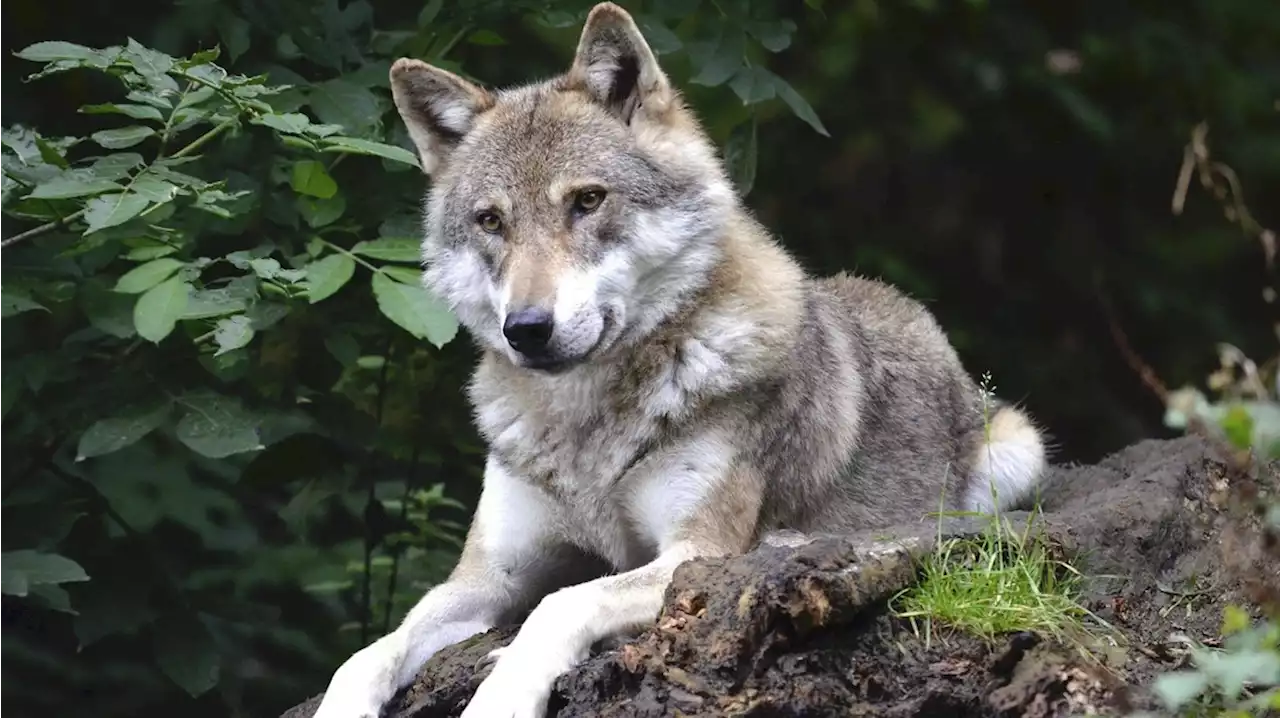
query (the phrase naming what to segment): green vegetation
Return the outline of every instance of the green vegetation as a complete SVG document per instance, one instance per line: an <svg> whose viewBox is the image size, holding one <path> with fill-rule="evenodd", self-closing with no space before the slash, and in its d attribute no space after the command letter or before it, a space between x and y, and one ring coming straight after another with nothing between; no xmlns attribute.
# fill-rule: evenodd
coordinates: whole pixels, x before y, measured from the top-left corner
<svg viewBox="0 0 1280 718"><path fill-rule="evenodd" d="M489 84L514 84L564 70L590 2L316 0L139 0L128 6L51 0L6 4L2 211L4 681L6 705L21 715L271 716L320 689L343 657L390 627L451 566L478 490L482 453L462 392L475 353L453 319L415 282L422 178L390 101L386 72L396 56L420 57ZM1260 0L1027 5L989 2L646 0L625 3L731 163L734 179L762 220L817 273L849 269L885 278L931 303L969 367L989 369L1053 431L1062 459L1092 459L1143 436L1171 433L1113 339L1112 320L1175 387L1202 377L1219 342L1251 358L1275 355L1276 337L1257 294L1262 226L1274 227L1280 172L1274 38L1280 35L1280 5ZM950 548L948 555L1023 593L1071 587L1071 575L1017 572L1008 537ZM1237 442L1266 435L1268 394L1233 394L1218 423ZM1246 180L1225 194L1257 210L1226 225L1217 194L1194 181L1218 161ZM1186 184L1177 170L1185 146L1194 150Z"/></svg>
<svg viewBox="0 0 1280 718"><path fill-rule="evenodd" d="M1060 559L1042 531L1034 526L1034 519L1020 532L999 517L992 517L986 529L978 537L941 539L923 559L921 577L918 584L899 593L889 603L895 616L909 621L915 631L930 640L942 626L992 640L1011 633L1029 631L1061 640L1080 641L1087 633L1085 621L1089 614L1078 602L1081 576L1070 564Z"/></svg>

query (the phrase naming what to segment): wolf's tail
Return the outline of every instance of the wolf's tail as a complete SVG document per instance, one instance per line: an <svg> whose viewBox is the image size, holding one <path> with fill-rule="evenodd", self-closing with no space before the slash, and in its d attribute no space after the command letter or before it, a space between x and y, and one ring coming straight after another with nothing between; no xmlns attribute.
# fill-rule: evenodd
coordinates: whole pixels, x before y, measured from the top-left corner
<svg viewBox="0 0 1280 718"><path fill-rule="evenodd" d="M966 510L990 513L996 510L1005 510L1019 505L1033 494L1047 468L1046 443L1044 435L1027 414L1012 405L1000 403L988 421L979 439L964 502Z"/></svg>

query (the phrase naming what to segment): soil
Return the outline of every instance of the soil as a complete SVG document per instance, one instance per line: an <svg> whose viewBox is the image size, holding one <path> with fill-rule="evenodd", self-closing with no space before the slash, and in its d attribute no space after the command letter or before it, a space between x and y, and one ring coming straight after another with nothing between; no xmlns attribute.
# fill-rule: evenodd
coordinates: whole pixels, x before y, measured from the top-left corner
<svg viewBox="0 0 1280 718"><path fill-rule="evenodd" d="M1094 465L1055 467L1046 481L1039 517L1015 512L1004 517L1018 527L1037 519L1065 558L1088 577L1083 605L1105 623L1081 641L1062 643L1029 632L1005 636L994 642L943 629L919 636L908 622L890 617L886 600L917 576L917 557L932 546L940 530L937 518L848 536L788 536L769 541L742 557L690 561L678 568L653 628L600 650L557 682L547 714L555 717L796 716L1013 716L1120 715L1158 707L1147 687L1154 676L1186 662L1185 638L1215 643L1226 604L1250 605L1249 578L1278 572L1273 559L1265 558L1259 531L1230 509L1237 483L1277 491L1275 465L1255 471L1254 480L1232 468L1231 459L1198 438L1138 443ZM488 670L473 668L488 651L509 642L518 628L509 625L440 651L384 713L397 718L456 717ZM942 536L974 535L985 525L973 518L943 521ZM282 718L310 718L320 700L320 695L286 712Z"/></svg>

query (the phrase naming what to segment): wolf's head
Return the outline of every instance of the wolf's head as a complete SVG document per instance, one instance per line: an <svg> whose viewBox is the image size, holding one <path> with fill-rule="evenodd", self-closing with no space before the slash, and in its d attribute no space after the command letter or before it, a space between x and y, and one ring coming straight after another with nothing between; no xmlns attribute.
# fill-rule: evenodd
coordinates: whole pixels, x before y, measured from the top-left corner
<svg viewBox="0 0 1280 718"><path fill-rule="evenodd" d="M426 202L424 253L427 284L442 297L479 341L524 367L546 371L564 370L644 337L700 287L717 257L720 234L737 201L714 148L661 69L629 13L606 2L589 13L569 72L545 82L507 90L486 90L454 74L415 60L401 59L390 70L394 99L432 183Z"/></svg>

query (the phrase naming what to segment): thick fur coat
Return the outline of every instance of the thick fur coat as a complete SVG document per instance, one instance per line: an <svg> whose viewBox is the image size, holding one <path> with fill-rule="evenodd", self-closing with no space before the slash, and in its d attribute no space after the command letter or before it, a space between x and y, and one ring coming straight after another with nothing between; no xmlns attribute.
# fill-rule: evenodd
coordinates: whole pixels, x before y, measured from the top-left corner
<svg viewBox="0 0 1280 718"><path fill-rule="evenodd" d="M606 2L591 11L569 72L541 83L494 92L415 60L399 60L390 73L394 97L432 183L426 200L424 252L427 285L450 305L484 352L468 392L489 451L481 497L460 562L447 582L431 590L396 630L352 656L334 675L317 718L373 717L439 648L529 613L516 639L493 656L493 668L463 716L542 716L554 679L577 664L596 641L641 628L655 618L674 567L693 557L744 552L769 531L836 532L918 519L939 507L985 511L1019 502L1033 489L1046 463L1042 435L1025 413L985 395L963 367L937 322L922 305L881 282L849 276L810 278L739 202L716 152L625 11Z"/></svg>

